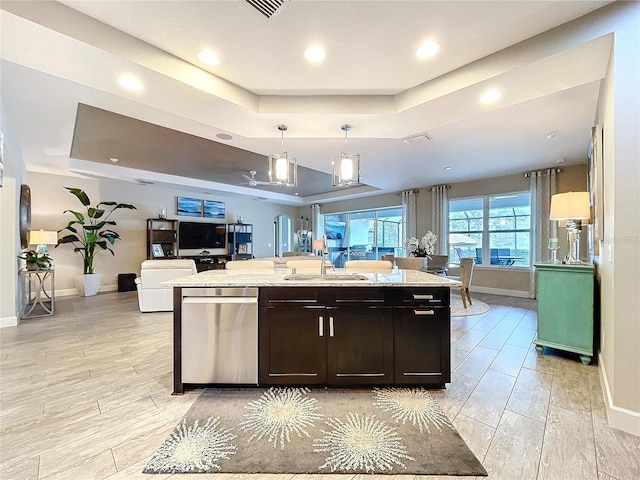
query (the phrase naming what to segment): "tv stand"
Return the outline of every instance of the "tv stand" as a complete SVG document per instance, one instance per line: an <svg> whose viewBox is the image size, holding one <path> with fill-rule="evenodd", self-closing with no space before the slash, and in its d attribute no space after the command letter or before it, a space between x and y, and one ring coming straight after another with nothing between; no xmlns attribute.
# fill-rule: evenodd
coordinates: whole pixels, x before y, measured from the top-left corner
<svg viewBox="0 0 640 480"><path fill-rule="evenodd" d="M196 256L184 256L179 258L191 259L195 262L197 271L199 272L211 270L220 270L225 268L225 262L231 260L231 255L198 255Z"/></svg>

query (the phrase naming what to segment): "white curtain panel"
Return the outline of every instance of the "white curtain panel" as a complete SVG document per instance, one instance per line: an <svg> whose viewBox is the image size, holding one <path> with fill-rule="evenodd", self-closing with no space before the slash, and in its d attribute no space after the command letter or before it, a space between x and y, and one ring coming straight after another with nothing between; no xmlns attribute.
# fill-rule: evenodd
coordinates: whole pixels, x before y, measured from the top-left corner
<svg viewBox="0 0 640 480"><path fill-rule="evenodd" d="M449 187L446 185L432 187L432 232L437 236L438 240L436 244L435 253L441 255L448 255L448 234L449 214L448 195L447 191Z"/></svg>
<svg viewBox="0 0 640 480"><path fill-rule="evenodd" d="M321 212L321 204L313 204L311 207L311 219L312 239L320 239L324 234L324 229L323 218Z"/></svg>
<svg viewBox="0 0 640 480"><path fill-rule="evenodd" d="M532 263L536 263L548 260L550 253L547 247L549 238L553 237L557 237L557 226L556 221L549 220L551 198L556 192L556 187L557 169L547 169L529 173L530 179L530 190L532 211L531 212L531 255ZM535 298L536 287L535 280L535 270L532 264L530 271L530 282L529 293L531 298Z"/></svg>
<svg viewBox="0 0 640 480"><path fill-rule="evenodd" d="M404 223L404 240L405 240L411 237L417 237L417 214L416 195L416 191L411 190L402 192L402 212Z"/></svg>

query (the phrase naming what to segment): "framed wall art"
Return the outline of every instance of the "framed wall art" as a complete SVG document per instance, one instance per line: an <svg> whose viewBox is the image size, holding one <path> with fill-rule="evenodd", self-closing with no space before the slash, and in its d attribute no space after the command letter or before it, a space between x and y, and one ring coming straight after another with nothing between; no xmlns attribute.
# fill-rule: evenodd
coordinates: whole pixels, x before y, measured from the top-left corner
<svg viewBox="0 0 640 480"><path fill-rule="evenodd" d="M594 241L602 241L604 237L604 227L603 223L604 215L604 186L603 177L604 173L603 164L603 130L601 125L596 125L592 129L588 152L588 187L590 195L591 209L591 214L593 225L593 233Z"/></svg>
<svg viewBox="0 0 640 480"><path fill-rule="evenodd" d="M184 216L203 217L202 200L193 198L183 197L177 197L177 215Z"/></svg>

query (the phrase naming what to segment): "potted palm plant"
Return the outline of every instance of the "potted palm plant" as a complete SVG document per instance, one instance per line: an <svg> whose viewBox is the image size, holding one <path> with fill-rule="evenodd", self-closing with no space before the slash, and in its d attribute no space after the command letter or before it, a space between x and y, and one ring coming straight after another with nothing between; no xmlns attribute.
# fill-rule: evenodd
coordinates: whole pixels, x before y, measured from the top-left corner
<svg viewBox="0 0 640 480"><path fill-rule="evenodd" d="M95 206L91 206L91 201L85 192L79 188L64 187L80 201L85 208L84 213L72 210L66 210L62 213L71 213L74 218L63 228L58 231L68 233L58 240L57 247L62 244L73 244L75 252L79 253L83 260L83 275L78 276L76 280L76 287L80 296L91 296L96 295L100 286L101 275L94 272L94 260L97 253L101 251L109 251L112 255L116 255L110 247L121 236L110 227L117 225L115 221L110 219L113 212L119 209L136 209L134 205L114 202L100 202Z"/></svg>

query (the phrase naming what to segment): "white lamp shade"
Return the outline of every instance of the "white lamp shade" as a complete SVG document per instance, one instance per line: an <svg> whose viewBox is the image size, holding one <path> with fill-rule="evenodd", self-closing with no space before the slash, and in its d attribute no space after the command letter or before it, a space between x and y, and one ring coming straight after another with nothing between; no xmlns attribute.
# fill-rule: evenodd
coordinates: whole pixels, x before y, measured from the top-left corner
<svg viewBox="0 0 640 480"><path fill-rule="evenodd" d="M590 205L589 192L567 192L553 195L551 199L550 216L550 220L558 220L571 219L575 220L582 219L590 219Z"/></svg>
<svg viewBox="0 0 640 480"><path fill-rule="evenodd" d="M54 245L58 243L58 238L57 231L51 231L38 230L34 231L30 231L29 238L29 245Z"/></svg>

